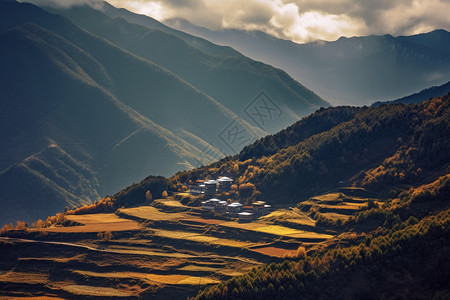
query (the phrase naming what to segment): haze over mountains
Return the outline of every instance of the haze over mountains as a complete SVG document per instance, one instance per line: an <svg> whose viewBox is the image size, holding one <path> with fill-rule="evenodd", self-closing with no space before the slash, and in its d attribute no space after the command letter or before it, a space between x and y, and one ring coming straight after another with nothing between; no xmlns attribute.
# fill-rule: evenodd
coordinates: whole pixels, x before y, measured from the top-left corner
<svg viewBox="0 0 450 300"><path fill-rule="evenodd" d="M218 46L201 39L179 33L183 39L167 32L130 23L121 18L112 18L88 7L76 7L63 13L76 22L78 26L64 17L50 13L32 4L2 1L0 5L0 86L2 91L0 119L2 145L0 167L0 201L2 206L0 223L21 219L29 221L61 211L66 206L70 207L86 203L113 192L151 174L170 175L176 171L204 164L240 150L244 145L268 133L273 132L328 103L281 71L243 56L231 48ZM278 109L272 122L255 122L254 111L261 103L254 101L264 101ZM245 139L237 141L237 137L229 134L233 130L245 133ZM262 98L255 98L263 90Z"/></svg>
<svg viewBox="0 0 450 300"><path fill-rule="evenodd" d="M378 100L399 98L429 87L444 84L450 79L450 53L448 49L450 45L450 33L444 30L437 30L424 34L394 37L390 35L357 37L347 38L343 37L333 42L320 41L304 44L297 44L287 40L278 39L261 32L233 30L213 31L192 24L185 20L179 19L173 19L165 22L171 26L201 37L222 45L229 45L242 53L260 61L267 62L282 69L333 104L366 105Z"/></svg>

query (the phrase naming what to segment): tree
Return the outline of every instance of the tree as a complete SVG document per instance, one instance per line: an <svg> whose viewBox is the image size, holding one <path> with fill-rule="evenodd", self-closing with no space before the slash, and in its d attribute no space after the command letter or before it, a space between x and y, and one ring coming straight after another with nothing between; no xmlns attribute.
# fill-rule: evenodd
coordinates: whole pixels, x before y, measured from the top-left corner
<svg viewBox="0 0 450 300"><path fill-rule="evenodd" d="M306 256L306 251L305 247L301 246L299 246L296 253L298 258L305 258Z"/></svg>
<svg viewBox="0 0 450 300"><path fill-rule="evenodd" d="M167 191L163 191L162 196L163 198L167 198L168 196L168 195Z"/></svg>
<svg viewBox="0 0 450 300"><path fill-rule="evenodd" d="M249 197L254 193L255 189L255 185L251 183L243 183L245 184L241 184L239 187L240 196L244 198L248 198Z"/></svg>
<svg viewBox="0 0 450 300"><path fill-rule="evenodd" d="M113 237L112 233L110 232L112 231L106 231L103 236L104 240L107 241L111 240Z"/></svg>
<svg viewBox="0 0 450 300"><path fill-rule="evenodd" d="M148 190L145 195L147 201L148 201L152 200L152 195L150 191L151 190Z"/></svg>
<svg viewBox="0 0 450 300"><path fill-rule="evenodd" d="M36 221L33 225L34 228L38 229L42 229L44 227L45 223L43 220L40 219Z"/></svg>
<svg viewBox="0 0 450 300"><path fill-rule="evenodd" d="M14 227L12 223L8 223L10 224L5 224L0 230L0 234L3 234L11 230L14 230Z"/></svg>
<svg viewBox="0 0 450 300"><path fill-rule="evenodd" d="M27 225L24 221L17 221L17 224L15 228L17 230L26 230L28 226Z"/></svg>
<svg viewBox="0 0 450 300"><path fill-rule="evenodd" d="M97 234L97 238L100 240L106 241L110 241L113 237L112 233L110 232L112 231L107 231L105 232L98 232Z"/></svg>
<svg viewBox="0 0 450 300"><path fill-rule="evenodd" d="M237 175L239 170L239 166L236 162L236 164L234 164L233 168L233 172L236 176Z"/></svg>

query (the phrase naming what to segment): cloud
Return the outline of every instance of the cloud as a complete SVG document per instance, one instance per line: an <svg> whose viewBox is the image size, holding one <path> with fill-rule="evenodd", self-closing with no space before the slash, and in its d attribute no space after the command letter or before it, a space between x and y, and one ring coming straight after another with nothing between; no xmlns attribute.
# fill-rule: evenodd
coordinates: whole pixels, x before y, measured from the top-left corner
<svg viewBox="0 0 450 300"><path fill-rule="evenodd" d="M150 0L109 0L111 4L119 7L123 7L135 12L148 15L161 21L173 18L183 18L194 24L214 30L227 29L259 30L280 38L290 39L300 43L318 40L335 40L342 36L353 36L375 34L407 35L430 31L439 28L450 30L450 19L448 15L450 8L450 0L300 0ZM95 6L100 2L96 0L29 0L33 2L44 2L65 7L76 4L87 4Z"/></svg>

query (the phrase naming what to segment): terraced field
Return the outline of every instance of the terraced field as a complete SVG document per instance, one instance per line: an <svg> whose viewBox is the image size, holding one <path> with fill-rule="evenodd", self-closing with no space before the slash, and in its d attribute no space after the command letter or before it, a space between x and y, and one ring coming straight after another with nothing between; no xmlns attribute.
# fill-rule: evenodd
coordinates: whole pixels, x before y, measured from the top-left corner
<svg viewBox="0 0 450 300"><path fill-rule="evenodd" d="M110 213L101 213L97 214L77 215L68 215L65 217L67 220L82 224L78 226L58 227L52 227L41 229L46 232L63 233L93 233L109 231L113 232L122 231L128 231L137 230L141 229L141 225L137 222L129 219L125 219L121 218L114 214Z"/></svg>
<svg viewBox="0 0 450 300"><path fill-rule="evenodd" d="M217 283L243 273L256 266L280 260L285 257L296 255L299 245L307 248L332 244L336 233L326 228L317 227L315 221L305 213L305 207L314 207L330 217L343 218L367 205L368 198L339 192L315 197L304 203L303 211L297 208L280 209L249 223L241 223L231 219L202 218L199 208L186 207L173 198L156 200L150 205L120 209L114 214L71 215L66 217L74 226L48 228L19 233L25 240L0 238L2 253L0 260L0 296L16 297L81 298L88 297L102 299L126 299L132 297L154 297L160 299L172 299L194 295L199 288L205 285ZM96 233L110 231L114 234L111 240L98 238Z"/></svg>
<svg viewBox="0 0 450 300"><path fill-rule="evenodd" d="M357 212L367 208L369 201L371 201L377 204L382 204L383 200L379 199L376 194L369 192L362 188L352 187L346 187L338 190L339 191L313 197L308 200L298 204L298 208L303 212L309 214L315 213L316 215L321 216L334 221L340 220L345 221L352 215Z"/></svg>

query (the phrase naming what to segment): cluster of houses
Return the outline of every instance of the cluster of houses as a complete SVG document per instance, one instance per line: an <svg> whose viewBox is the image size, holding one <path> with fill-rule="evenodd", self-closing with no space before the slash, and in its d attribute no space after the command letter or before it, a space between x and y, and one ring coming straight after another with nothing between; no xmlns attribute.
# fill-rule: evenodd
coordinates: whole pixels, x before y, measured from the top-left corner
<svg viewBox="0 0 450 300"><path fill-rule="evenodd" d="M216 193L225 192L230 191L233 180L231 178L227 177L220 177L216 180L208 180L200 183L196 185L192 185L189 187L189 191L191 195L205 195L205 197L214 197Z"/></svg>
<svg viewBox="0 0 450 300"><path fill-rule="evenodd" d="M264 201L258 201L249 206L245 206L238 202L228 203L225 201L214 198L217 192L218 193L230 191L233 180L228 177L220 177L216 180L199 181L197 185L192 185L188 188L191 195L204 195L205 197L211 199L201 202L202 210L202 215L207 216L213 213L239 219L241 221L250 221L257 217L258 217L267 213L271 210L271 206L266 204Z"/></svg>
<svg viewBox="0 0 450 300"><path fill-rule="evenodd" d="M263 201L259 201L255 202L250 206L245 206L238 202L228 204L227 201L223 201L215 198L207 200L201 203L202 207L202 215L205 216L211 215L211 213L222 215L226 215L233 218L237 218L241 221L250 221L267 213L271 211L271 206L266 204L267 203Z"/></svg>

